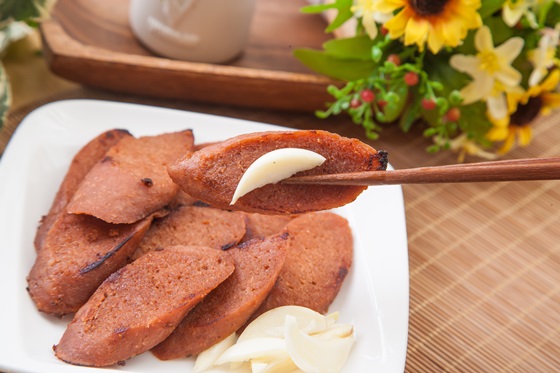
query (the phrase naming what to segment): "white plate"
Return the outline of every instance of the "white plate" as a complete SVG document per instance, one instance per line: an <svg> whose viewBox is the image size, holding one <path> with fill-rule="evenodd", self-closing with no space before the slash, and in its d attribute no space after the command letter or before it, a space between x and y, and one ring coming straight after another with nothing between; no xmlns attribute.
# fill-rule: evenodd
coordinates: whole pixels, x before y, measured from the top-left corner
<svg viewBox="0 0 560 373"><path fill-rule="evenodd" d="M196 142L216 141L247 132L283 129L287 128L240 120L147 106L88 100L70 100L48 104L29 114L19 126L0 161L0 259L0 371L35 372L92 372L98 369L73 366L57 361L51 347L59 341L69 318L60 320L38 312L26 291L26 277L34 261L35 255L33 241L38 221L48 210L60 183L72 158L79 148L101 132L114 128L128 129L134 136L150 135L189 128L194 130ZM340 310L340 321L354 324L357 338L344 372L403 372L405 363L408 327L408 267L407 242L402 191L399 186L370 187L353 203L335 211L348 219L353 230L355 242L354 264L330 311ZM190 372L194 359L182 359L164 362L158 360L148 352L127 361L124 367L117 366L100 370L104 372Z"/></svg>

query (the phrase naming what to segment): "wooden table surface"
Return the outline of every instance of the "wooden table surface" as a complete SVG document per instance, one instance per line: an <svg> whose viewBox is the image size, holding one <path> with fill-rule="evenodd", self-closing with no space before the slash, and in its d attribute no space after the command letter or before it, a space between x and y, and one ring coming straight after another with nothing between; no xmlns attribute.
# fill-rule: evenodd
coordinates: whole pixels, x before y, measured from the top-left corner
<svg viewBox="0 0 560 373"><path fill-rule="evenodd" d="M406 372L560 372L560 185L557 181L533 182L412 185L403 187L408 235L410 275L410 320ZM6 62L14 87L14 107L5 128L0 133L0 146L2 151L16 126L29 111L47 102L70 98L89 98L142 103L241 118L297 128L320 128L361 139L389 152L392 165L397 168L455 163L455 155L447 153L429 155L424 150L430 143L421 137L421 129L404 135L395 127L386 127L379 141L374 143L365 139L361 130L345 117L322 120L315 118L312 113L296 113L144 98L140 96L111 93L85 88L53 76L39 55L22 64ZM560 112L534 123L534 141L528 148L512 150L507 159L560 155Z"/></svg>

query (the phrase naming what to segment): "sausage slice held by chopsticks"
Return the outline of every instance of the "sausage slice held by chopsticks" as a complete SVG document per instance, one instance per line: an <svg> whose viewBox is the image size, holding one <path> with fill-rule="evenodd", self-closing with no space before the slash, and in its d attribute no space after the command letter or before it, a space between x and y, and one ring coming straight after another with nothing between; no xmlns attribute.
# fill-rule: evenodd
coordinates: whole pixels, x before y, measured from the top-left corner
<svg viewBox="0 0 560 373"><path fill-rule="evenodd" d="M339 207L353 201L367 187L359 186L307 185L269 184L254 190L240 198L234 205L230 205L238 183L245 172L253 162L263 155L277 149L288 148L297 148L310 150L326 158L323 164L315 168L297 173L298 176L364 171L385 170L387 165L387 153L379 151L356 139L345 138L327 131L313 130L296 131L262 132L238 136L216 144L210 145L193 153L188 153L168 168L169 175L185 192L210 204L215 207L268 214L296 214Z"/></svg>

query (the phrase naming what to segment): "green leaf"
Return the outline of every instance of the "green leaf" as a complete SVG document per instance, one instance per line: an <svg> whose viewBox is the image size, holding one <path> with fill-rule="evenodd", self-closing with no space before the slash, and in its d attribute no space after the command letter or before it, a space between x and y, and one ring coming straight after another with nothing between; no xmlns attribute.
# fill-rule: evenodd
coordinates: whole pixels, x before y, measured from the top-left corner
<svg viewBox="0 0 560 373"><path fill-rule="evenodd" d="M489 27L492 33L493 42L496 47L501 44L515 35L515 29L508 26L503 20L501 16L497 16L495 17L491 17L485 20L484 24Z"/></svg>
<svg viewBox="0 0 560 373"><path fill-rule="evenodd" d="M387 94L386 99L388 102L384 109L385 118L386 122L392 122L398 119L402 113L404 109L407 102L408 93L409 89L406 84L400 84L395 86L392 91Z"/></svg>
<svg viewBox="0 0 560 373"><path fill-rule="evenodd" d="M353 0L336 0L335 3L338 10L337 16L335 18L327 28L325 32L331 32L343 25L347 21L353 17L353 12L350 10L353 4Z"/></svg>
<svg viewBox="0 0 560 373"><path fill-rule="evenodd" d="M320 13L332 9L334 9L338 11L336 16L334 20L329 24L325 31L327 32L331 32L343 25L347 21L353 17L353 12L350 10L353 4L353 0L337 0L331 3L323 4L309 5L301 8L301 11L305 13Z"/></svg>
<svg viewBox="0 0 560 373"><path fill-rule="evenodd" d="M550 1L548 2L541 3L541 4L538 8L538 13L536 14L539 25L543 25L546 24L547 17L549 12L552 8L555 3L556 2Z"/></svg>
<svg viewBox="0 0 560 373"><path fill-rule="evenodd" d="M9 82L6 72L2 63L0 61L0 130L3 126L7 117L8 111L10 107L11 103L11 94Z"/></svg>
<svg viewBox="0 0 560 373"><path fill-rule="evenodd" d="M48 14L54 2L53 0L2 0L0 3L0 22L5 22L10 20L23 21L40 19Z"/></svg>
<svg viewBox="0 0 560 373"><path fill-rule="evenodd" d="M376 65L372 60L368 61L348 59L341 59L321 51L306 49L298 49L294 51L294 56L300 60L304 65L321 74L337 79L349 81L367 78L373 71Z"/></svg>
<svg viewBox="0 0 560 373"><path fill-rule="evenodd" d="M492 126L492 123L487 119L486 112L487 109L485 104L481 102L476 102L469 105L461 106L461 118L459 122L462 131L471 135L476 139L484 138L485 135Z"/></svg>
<svg viewBox="0 0 560 373"><path fill-rule="evenodd" d="M324 51L328 54L344 59L371 60L371 49L373 45L373 41L366 35L361 35L349 38L331 39L323 44Z"/></svg>
<svg viewBox="0 0 560 373"><path fill-rule="evenodd" d="M453 90L459 90L472 80L469 75L459 72L451 67L447 59L440 57L444 56L435 56L427 54L425 58L424 68L431 80L441 83L442 89L439 93L443 96L447 97Z"/></svg>
<svg viewBox="0 0 560 373"><path fill-rule="evenodd" d="M426 137L431 137L437 134L437 128L431 127L429 127L423 131L423 135Z"/></svg>
<svg viewBox="0 0 560 373"><path fill-rule="evenodd" d="M554 28L560 18L560 4L556 3L553 3L551 8L547 13L545 24L550 27Z"/></svg>
<svg viewBox="0 0 560 373"><path fill-rule="evenodd" d="M485 1L481 1L481 6L478 11L482 18L486 18L486 17L490 16L501 9L505 0L483 0Z"/></svg>
<svg viewBox="0 0 560 373"><path fill-rule="evenodd" d="M334 9L337 5L334 3L329 3L327 4L320 4L308 5L301 8L300 9L301 12L310 14L317 13L321 13L330 9Z"/></svg>
<svg viewBox="0 0 560 373"><path fill-rule="evenodd" d="M326 28L325 32L331 32L343 25L346 22L353 17L353 13L349 11L347 12L339 12L337 16L330 25Z"/></svg>
<svg viewBox="0 0 560 373"><path fill-rule="evenodd" d="M419 95L414 95L415 99L411 104L406 107L399 120L399 125L403 132L408 132L414 123L420 116L420 111L422 99Z"/></svg>

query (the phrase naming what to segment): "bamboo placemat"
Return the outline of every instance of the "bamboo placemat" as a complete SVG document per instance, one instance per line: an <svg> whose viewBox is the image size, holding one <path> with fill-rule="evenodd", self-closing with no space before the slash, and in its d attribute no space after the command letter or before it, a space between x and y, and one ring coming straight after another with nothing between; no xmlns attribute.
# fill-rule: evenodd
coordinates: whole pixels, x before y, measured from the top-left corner
<svg viewBox="0 0 560 373"><path fill-rule="evenodd" d="M560 372L560 185L558 181L422 185L403 186L408 234L410 273L410 320L406 372ZM31 110L49 101L76 98L90 98L143 103L253 120L296 128L320 128L363 139L362 130L343 117L320 121L311 114L284 113L210 105L151 100L79 88L19 109L10 114L7 124L0 134L0 154L17 125ZM428 143L418 132L403 135L397 128L387 128L379 141L372 144L375 148L388 150L392 165L399 168L455 163L455 156L447 153L429 155L424 150ZM534 139L530 147L513 151L508 157L517 158L560 155L560 113L537 121L534 126Z"/></svg>

